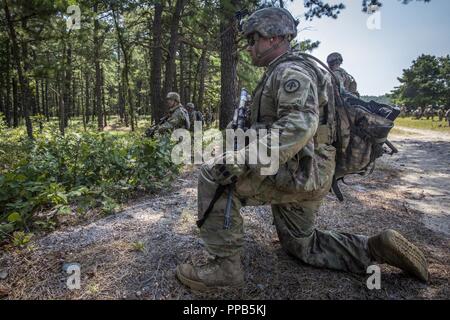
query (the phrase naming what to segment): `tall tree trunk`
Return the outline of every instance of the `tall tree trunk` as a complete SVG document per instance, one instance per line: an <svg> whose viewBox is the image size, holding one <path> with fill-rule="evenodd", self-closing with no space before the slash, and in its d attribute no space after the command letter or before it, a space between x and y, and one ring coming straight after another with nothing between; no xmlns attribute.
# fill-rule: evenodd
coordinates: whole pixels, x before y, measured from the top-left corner
<svg viewBox="0 0 450 320"><path fill-rule="evenodd" d="M152 116L152 121L158 122L164 115L164 111L162 107L161 88L161 73L162 53L161 46L162 44L161 25L163 6L162 2L156 2L155 6L155 10L153 24L153 45L152 56L151 79L151 94Z"/></svg>
<svg viewBox="0 0 450 320"><path fill-rule="evenodd" d="M11 127L12 123L11 114L11 75L11 60L10 62L11 57L11 53L10 49L9 40L7 40L6 43L6 50L5 50L7 55L6 68L6 87L5 108L5 112L6 120L8 127Z"/></svg>
<svg viewBox="0 0 450 320"><path fill-rule="evenodd" d="M174 12L171 21L170 34L170 38L167 58L166 63L165 78L163 90L163 95L166 96L168 92L172 91L174 88L174 83L175 79L174 75L176 68L175 57L176 59L176 52L178 41L178 31L181 14L185 4L185 0L177 0L176 3Z"/></svg>
<svg viewBox="0 0 450 320"><path fill-rule="evenodd" d="M103 119L101 103L101 83L100 60L100 49L99 28L99 22L97 18L98 9L98 5L96 2L93 9L95 14L94 25L94 54L95 76L95 112L97 117L97 121L98 131L103 131Z"/></svg>
<svg viewBox="0 0 450 320"><path fill-rule="evenodd" d="M64 98L65 94L65 82L64 84L65 78L65 74L63 73L58 77L59 79L59 93L58 97L59 107L59 127L61 135L63 136L65 135L65 131L66 125L65 126L66 111ZM65 60L64 58L63 61Z"/></svg>
<svg viewBox="0 0 450 320"><path fill-rule="evenodd" d="M26 59L26 57L22 57L21 53L19 49L17 37L16 33L9 9L7 1L3 0L3 2L5 13L8 30L10 38L12 45L12 53L18 74L21 91L21 104L22 106L26 124L27 134L30 139L34 139L33 136L33 131L32 124L29 113L29 98L31 93L28 80L25 75L21 64L23 59Z"/></svg>
<svg viewBox="0 0 450 320"><path fill-rule="evenodd" d="M225 129L228 124L232 119L234 109L235 105L237 84L237 48L236 41L237 31L235 27L235 18L234 13L239 2L238 0L221 0L221 7L222 17L220 25L221 43L221 50L220 54L221 62L221 101L219 121L219 125L220 129Z"/></svg>
<svg viewBox="0 0 450 320"><path fill-rule="evenodd" d="M41 99L39 92L39 83L40 83L38 79L35 79L35 85L36 85L35 89L36 103L35 102L36 108L36 112L37 114L41 114L41 108L40 97Z"/></svg>
<svg viewBox="0 0 450 320"><path fill-rule="evenodd" d="M84 74L80 73L80 101L79 101L81 108L81 113L83 128L85 132L86 130L86 116L85 105L85 101L83 98L83 93L85 90L83 83L83 75Z"/></svg>
<svg viewBox="0 0 450 320"><path fill-rule="evenodd" d="M192 74L193 74L194 52L192 45L189 50L189 62L188 81L187 94L186 92L187 98L188 102L192 101L193 97L193 82L194 82Z"/></svg>
<svg viewBox="0 0 450 320"><path fill-rule="evenodd" d="M90 119L90 95L89 84L90 86L89 74L87 70L85 73L85 120L86 124L88 124Z"/></svg>
<svg viewBox="0 0 450 320"><path fill-rule="evenodd" d="M129 77L130 73L130 67L131 51L129 47L125 43L121 29L118 23L118 12L116 12L114 8L112 8L113 18L118 38L120 46L122 51L124 63L124 67L122 71L123 72L124 86L124 91L126 99L125 100L129 107L129 111L131 126L131 131L135 131L134 111L132 91L130 85Z"/></svg>
<svg viewBox="0 0 450 320"><path fill-rule="evenodd" d="M101 88L102 104L103 122L103 123L106 128L107 124L106 112L105 93L105 87L104 74L104 70L105 69L101 68Z"/></svg>
<svg viewBox="0 0 450 320"><path fill-rule="evenodd" d="M205 81L207 70L207 57L206 40L204 43L205 47L206 48L202 50L202 54L200 60L200 74L199 85L197 107L200 111L203 111L204 94L205 88Z"/></svg>
<svg viewBox="0 0 450 320"><path fill-rule="evenodd" d="M179 84L179 92L181 99L181 103L185 105L188 102L186 96L185 83L184 83L186 71L185 68L185 46L181 41L179 44L179 65L180 69Z"/></svg>
<svg viewBox="0 0 450 320"><path fill-rule="evenodd" d="M50 120L49 106L48 89L48 79L45 79L45 91L44 98L45 96L44 112L47 122L51 121Z"/></svg>
<svg viewBox="0 0 450 320"><path fill-rule="evenodd" d="M72 110L72 98L71 93L72 71L72 53L71 42L68 38L68 44L66 51L66 56L64 68L65 73L64 84L64 97L63 95L64 103L64 110L65 108L64 117L64 127L68 127L68 119Z"/></svg>
<svg viewBox="0 0 450 320"><path fill-rule="evenodd" d="M16 78L14 78L12 79L13 99L13 127L16 128L19 126L19 103L20 105L19 99L17 82Z"/></svg>

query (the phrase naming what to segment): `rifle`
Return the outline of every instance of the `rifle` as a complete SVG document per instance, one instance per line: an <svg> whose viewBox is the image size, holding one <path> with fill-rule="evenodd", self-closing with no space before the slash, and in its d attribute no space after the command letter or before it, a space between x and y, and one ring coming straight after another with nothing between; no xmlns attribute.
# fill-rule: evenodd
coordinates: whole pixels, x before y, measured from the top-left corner
<svg viewBox="0 0 450 320"><path fill-rule="evenodd" d="M231 226L231 219L232 197L234 191L235 183L234 181L232 184L225 186L221 185L217 188L212 200L209 205L202 218L196 222L199 229L203 225L207 218L209 214L212 210L216 201L221 197L224 192L228 189L228 193L227 200L224 217L224 224L223 229L228 230ZM245 130L247 128L245 126L247 118L247 104L251 96L248 91L244 88L242 88L240 95L239 103L237 107L234 112L232 123L232 127L234 130L239 129ZM234 142L234 151L237 151L237 139Z"/></svg>
<svg viewBox="0 0 450 320"><path fill-rule="evenodd" d="M154 135L159 125L160 125L166 121L169 117L171 115L167 115L163 117L162 117L159 122L153 125L147 129L146 128L145 135L147 137L152 138Z"/></svg>

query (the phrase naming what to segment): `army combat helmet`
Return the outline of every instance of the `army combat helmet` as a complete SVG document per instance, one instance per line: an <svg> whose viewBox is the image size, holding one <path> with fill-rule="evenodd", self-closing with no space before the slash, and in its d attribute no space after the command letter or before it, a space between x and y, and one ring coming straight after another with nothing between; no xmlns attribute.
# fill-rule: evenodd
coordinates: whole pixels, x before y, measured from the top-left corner
<svg viewBox="0 0 450 320"><path fill-rule="evenodd" d="M166 97L166 99L170 99L178 102L179 104L180 100L180 95L178 93L174 92L169 92Z"/></svg>
<svg viewBox="0 0 450 320"><path fill-rule="evenodd" d="M296 27L298 23L288 11L282 8L271 7L269 8L264 8L256 11L244 22L242 30L245 38L254 33L258 33L263 37L267 38L279 36L287 36L287 40L289 41L295 38L297 34L297 30Z"/></svg>
<svg viewBox="0 0 450 320"><path fill-rule="evenodd" d="M327 60L328 65L341 64L343 63L343 59L341 54L337 52L335 52L328 55Z"/></svg>

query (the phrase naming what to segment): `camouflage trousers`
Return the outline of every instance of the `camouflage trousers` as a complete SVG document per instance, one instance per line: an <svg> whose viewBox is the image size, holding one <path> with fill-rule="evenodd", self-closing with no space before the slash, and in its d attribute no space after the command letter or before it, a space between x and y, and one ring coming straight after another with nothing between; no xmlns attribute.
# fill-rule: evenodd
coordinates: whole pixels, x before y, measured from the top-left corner
<svg viewBox="0 0 450 320"><path fill-rule="evenodd" d="M244 236L243 218L240 214L240 207L245 206L263 205L271 204L274 223L282 246L285 251L301 260L302 262L313 266L360 273L365 273L368 266L373 262L368 251L368 237L364 236L332 231L323 231L315 228L315 218L324 197L330 189L331 182L320 191L291 194L277 190L271 178L250 172L239 179L235 186L232 197L231 226L229 230L223 229L224 221L224 215L227 199L227 194L223 194L215 204L213 209L200 230L200 235L208 252L215 256L226 257L239 253L242 249ZM203 164L198 183L198 208L200 219L208 207L217 187L211 176L209 168Z"/></svg>

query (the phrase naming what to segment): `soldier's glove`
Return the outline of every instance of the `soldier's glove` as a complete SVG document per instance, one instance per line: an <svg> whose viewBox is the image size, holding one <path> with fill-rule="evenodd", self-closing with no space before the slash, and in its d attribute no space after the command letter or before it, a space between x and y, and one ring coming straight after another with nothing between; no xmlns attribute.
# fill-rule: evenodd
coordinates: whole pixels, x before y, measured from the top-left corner
<svg viewBox="0 0 450 320"><path fill-rule="evenodd" d="M238 178L244 174L248 169L246 165L242 161L238 161L239 157L243 155L238 152L228 151L223 154L215 158L213 165L211 169L211 173L215 181L216 182L221 185L227 185L236 182Z"/></svg>

